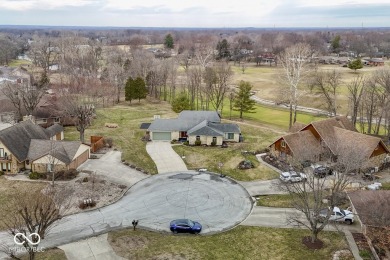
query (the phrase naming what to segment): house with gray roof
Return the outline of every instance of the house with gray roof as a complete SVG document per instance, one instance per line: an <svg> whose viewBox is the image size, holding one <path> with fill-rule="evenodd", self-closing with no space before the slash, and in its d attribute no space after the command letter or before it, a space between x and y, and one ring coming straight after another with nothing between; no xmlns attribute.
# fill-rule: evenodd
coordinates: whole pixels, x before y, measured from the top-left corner
<svg viewBox="0 0 390 260"><path fill-rule="evenodd" d="M63 127L59 125L54 125L45 129L40 126L35 124L30 120L26 120L0 131L0 171L8 173L16 173L23 169L40 172L46 172L53 169L54 164L57 170L77 168L78 166L89 158L89 146L85 145L80 142L72 142L62 141L63 137Z"/></svg>
<svg viewBox="0 0 390 260"><path fill-rule="evenodd" d="M197 140L204 144L209 145L213 142L217 145L222 145L223 141L235 142L239 142L241 134L240 128L237 124L221 123L221 119L219 115L216 111L182 111L176 119L155 119L150 125L148 129L151 140L158 141L169 141L173 140L188 141L192 146Z"/></svg>

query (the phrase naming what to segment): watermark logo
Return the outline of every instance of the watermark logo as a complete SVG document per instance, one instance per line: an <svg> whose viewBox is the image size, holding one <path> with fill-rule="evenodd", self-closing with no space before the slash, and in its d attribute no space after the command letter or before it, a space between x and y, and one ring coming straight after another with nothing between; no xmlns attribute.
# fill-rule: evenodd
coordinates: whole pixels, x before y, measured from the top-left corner
<svg viewBox="0 0 390 260"><path fill-rule="evenodd" d="M23 245L27 240L30 245L37 245L39 244L41 239L39 234L37 233L32 233L28 236L22 233L17 233L16 235L15 233L14 240L15 244L19 245ZM38 238L37 242L33 242L32 239L30 240L33 236L39 237ZM21 236L25 239L25 241L19 242L17 238Z"/></svg>

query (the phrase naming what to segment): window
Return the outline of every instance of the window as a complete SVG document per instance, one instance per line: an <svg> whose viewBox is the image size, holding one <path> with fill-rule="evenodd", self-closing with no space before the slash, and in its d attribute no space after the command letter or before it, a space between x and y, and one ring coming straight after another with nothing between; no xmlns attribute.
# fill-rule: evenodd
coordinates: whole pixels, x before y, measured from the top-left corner
<svg viewBox="0 0 390 260"><path fill-rule="evenodd" d="M286 143L283 139L281 142L281 147L285 148L286 147Z"/></svg>
<svg viewBox="0 0 390 260"><path fill-rule="evenodd" d="M230 139L228 140L233 139L234 139L234 133L228 133L227 135L227 139Z"/></svg>
<svg viewBox="0 0 390 260"><path fill-rule="evenodd" d="M215 143L217 142L217 137L213 137L212 142Z"/></svg>
<svg viewBox="0 0 390 260"><path fill-rule="evenodd" d="M43 117L42 122L46 123L48 121L46 120L48 119L44 118Z"/></svg>
<svg viewBox="0 0 390 260"><path fill-rule="evenodd" d="M47 166L47 172L53 172L54 166L54 164L50 163L48 163Z"/></svg>
<svg viewBox="0 0 390 260"><path fill-rule="evenodd" d="M196 141L200 141L200 136L196 136Z"/></svg>
<svg viewBox="0 0 390 260"><path fill-rule="evenodd" d="M0 158L1 158L5 157L4 150L3 148L0 148Z"/></svg>
<svg viewBox="0 0 390 260"><path fill-rule="evenodd" d="M58 117L57 116L54 120L55 123L60 123L60 118Z"/></svg>

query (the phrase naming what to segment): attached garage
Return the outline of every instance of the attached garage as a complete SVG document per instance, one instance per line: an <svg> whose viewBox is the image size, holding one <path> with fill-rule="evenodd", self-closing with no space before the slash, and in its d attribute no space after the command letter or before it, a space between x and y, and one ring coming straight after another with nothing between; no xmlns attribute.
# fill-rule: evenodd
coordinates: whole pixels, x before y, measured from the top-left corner
<svg viewBox="0 0 390 260"><path fill-rule="evenodd" d="M171 138L171 132L152 132L151 139L154 141L169 141L173 140Z"/></svg>

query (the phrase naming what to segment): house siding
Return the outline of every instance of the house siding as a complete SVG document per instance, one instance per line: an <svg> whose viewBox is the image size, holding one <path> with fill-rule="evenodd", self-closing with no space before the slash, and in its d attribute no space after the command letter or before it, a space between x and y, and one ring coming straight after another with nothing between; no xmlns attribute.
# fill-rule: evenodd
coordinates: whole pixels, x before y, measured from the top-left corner
<svg viewBox="0 0 390 260"><path fill-rule="evenodd" d="M201 144L204 145L211 145L212 141L213 141L213 137L212 136L208 136L202 135L200 136ZM196 136L189 136L189 143L190 145L194 145L196 140ZM223 137L222 136L218 136L216 145L222 145L223 139Z"/></svg>
<svg viewBox="0 0 390 260"><path fill-rule="evenodd" d="M180 132L178 131L172 131L171 134L171 140L175 140L173 139L178 140L179 140L180 136Z"/></svg>
<svg viewBox="0 0 390 260"><path fill-rule="evenodd" d="M239 138L240 134L236 133L234 133L234 135L233 139L228 139L228 134L230 133L224 133L224 140L230 142L239 142Z"/></svg>

